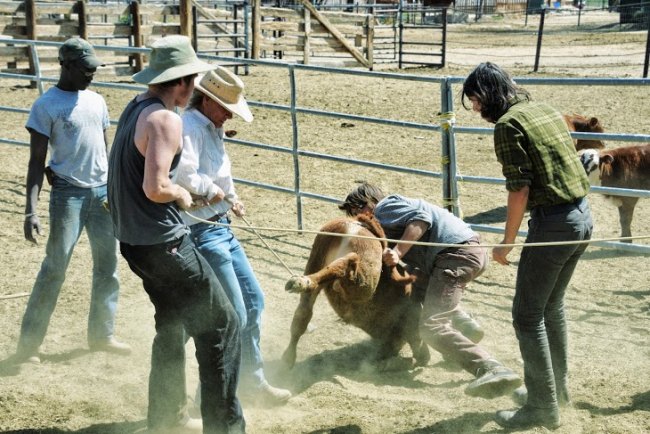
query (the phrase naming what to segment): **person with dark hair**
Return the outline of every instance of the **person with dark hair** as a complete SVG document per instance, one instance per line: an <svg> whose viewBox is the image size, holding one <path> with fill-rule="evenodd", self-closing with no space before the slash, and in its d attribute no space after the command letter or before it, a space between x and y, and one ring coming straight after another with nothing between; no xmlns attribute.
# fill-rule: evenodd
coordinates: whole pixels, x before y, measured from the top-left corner
<svg viewBox="0 0 650 434"><path fill-rule="evenodd" d="M63 284L73 251L84 228L88 236L93 262L90 308L88 316L87 339L91 351L103 351L126 355L131 353L130 346L117 340L114 336L115 317L119 294L119 284L117 272L117 243L111 229L110 216L103 205L106 200L107 164L107 147L106 130L109 125L108 109L102 96L88 89L99 66L103 65L90 43L80 38L70 38L59 48L60 76L58 82L35 101L31 108L26 127L30 134L30 157L27 175L24 235L27 240L36 243L35 234L41 235L42 228L37 212L38 197L45 177L51 185L49 212L50 233L47 240L46 255L33 287L22 322L20 335L15 358L17 362L40 363L39 349L44 339ZM51 154L49 163L46 168L48 146Z"/></svg>
<svg viewBox="0 0 650 434"><path fill-rule="evenodd" d="M239 390L240 396L247 396L266 404L282 404L287 402L292 395L288 390L271 386L265 377L263 360L260 346L262 315L264 308L264 293L243 248L230 227L230 211L240 218L245 214L244 206L237 196L231 170L231 161L224 144L224 124L235 114L248 123L254 119L245 98L243 81L228 69L219 66L196 80L194 92L183 115L183 149L178 171L177 182L192 194L204 199L204 205L192 210L191 215L185 214L184 219L190 228L192 237L199 250L211 265L234 308L241 324L242 354L242 365ZM201 400L198 392L195 403Z"/></svg>
<svg viewBox="0 0 650 434"><path fill-rule="evenodd" d="M149 66L133 76L134 81L148 85L147 91L135 97L126 107L120 118L109 159L108 190L109 206L121 252L132 271L142 279L144 288L155 308L156 335L153 341L149 385L148 428L155 432L239 433L246 431L241 405L236 395L241 354L239 322L232 306L211 267L195 246L181 215L181 210L193 207L192 197L186 189L173 182L182 151L182 121L175 108L185 106L192 94L196 76L215 67L198 59L188 38L184 36L167 36L152 43ZM202 398L201 411L203 422L188 416L185 376L185 353L186 333L194 339L198 364Z"/></svg>
<svg viewBox="0 0 650 434"><path fill-rule="evenodd" d="M362 183L349 193L339 208L351 216L362 214L374 215L390 239L401 240L383 252L383 263L389 266L397 265L401 261L414 269L418 278L414 283L414 302L423 302L423 309L419 323L420 335L425 342L441 353L444 359L458 364L477 377L465 388L465 393L471 396L491 398L510 393L522 383L519 376L496 360L478 344L484 334L483 330L470 315L461 310L460 303L464 290L468 283L482 274L488 266L487 250L480 247L480 237L462 220L446 210L421 199L408 198L397 194L385 195L380 188L368 183ZM453 245L453 247L442 247L412 244L413 241Z"/></svg>
<svg viewBox="0 0 650 434"><path fill-rule="evenodd" d="M579 259L587 247L587 243L578 243L590 239L593 227L590 209L586 196L589 190L589 182L574 147L573 141L561 114L549 105L532 101L529 93L517 85L507 72L488 61L477 66L464 81L462 92L463 106L467 97L473 110L480 113L485 120L494 124L494 145L497 158L502 167L508 193L505 232L500 246L493 249L493 259L503 265L511 264L507 259L526 211L530 210L526 243L553 242L579 242L570 244L523 248L518 267L512 311L513 323L524 364L525 389L519 389L514 396L523 406L515 411L499 411L495 419L501 426L514 429L542 426L556 429L560 424L558 405L570 404L567 382L567 335L564 299L566 289Z"/></svg>

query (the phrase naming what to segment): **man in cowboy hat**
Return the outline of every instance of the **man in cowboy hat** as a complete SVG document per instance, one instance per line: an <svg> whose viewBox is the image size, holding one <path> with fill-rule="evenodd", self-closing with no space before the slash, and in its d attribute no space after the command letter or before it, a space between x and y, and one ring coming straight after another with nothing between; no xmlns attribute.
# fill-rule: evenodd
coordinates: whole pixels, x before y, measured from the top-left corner
<svg viewBox="0 0 650 434"><path fill-rule="evenodd" d="M148 426L153 431L223 433L245 432L245 423L240 404L236 396L241 350L239 321L216 276L188 235L189 231L181 216L181 210L192 207L192 197L186 189L172 182L180 158L182 125L181 117L174 112L175 107L184 107L192 93L196 76L214 67L199 60L191 46L189 38L182 36L168 36L153 43L148 67L133 76L136 82L148 85L148 89L129 103L120 118L110 156L108 180L110 209L121 252L131 268L140 278L155 308L156 335L153 341L149 391ZM202 421L189 418L186 407L185 360L185 332L194 339L199 367L202 398Z"/></svg>
<svg viewBox="0 0 650 434"><path fill-rule="evenodd" d="M188 215L184 215L185 222L190 226L192 237L199 250L211 265L237 313L241 327L242 351L242 371L239 391L241 396L248 396L269 404L283 404L291 397L290 391L271 386L265 377L260 346L261 317L264 306L264 294L241 245L228 225L230 221L228 214L230 209L239 217L244 216L244 207L236 195L231 170L231 163L224 145L224 123L236 114L246 122L252 121L253 117L243 96L244 84L239 77L223 67L217 67L196 80L194 93L183 116L183 149L178 171L177 182L193 194L204 198L206 205L193 210L191 214L205 220L221 223L216 225L200 221Z"/></svg>

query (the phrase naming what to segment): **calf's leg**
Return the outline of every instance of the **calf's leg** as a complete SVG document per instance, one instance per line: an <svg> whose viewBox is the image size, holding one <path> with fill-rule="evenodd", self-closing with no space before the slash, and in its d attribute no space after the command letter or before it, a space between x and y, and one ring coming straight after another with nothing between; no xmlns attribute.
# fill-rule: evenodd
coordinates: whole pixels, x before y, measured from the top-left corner
<svg viewBox="0 0 650 434"><path fill-rule="evenodd" d="M316 290L315 291L303 292L301 295L299 304L294 314L291 326L291 340L284 352L282 358L283 361L288 368L292 368L295 364L297 352L297 345L300 338L305 332L310 321L313 315L313 306L320 291Z"/></svg>
<svg viewBox="0 0 650 434"><path fill-rule="evenodd" d="M344 256L333 261L328 265L315 273L305 276L294 276L285 284L285 290L296 293L303 293L309 291L313 291L325 284L333 280L340 278L344 278L353 281L356 277L359 264L359 256L355 253L349 253Z"/></svg>
<svg viewBox="0 0 650 434"><path fill-rule="evenodd" d="M639 199L635 197L621 197L621 204L618 209L619 213L619 219L621 227L621 237L631 237L631 225L635 206ZM631 240L625 240L623 242L631 243Z"/></svg>

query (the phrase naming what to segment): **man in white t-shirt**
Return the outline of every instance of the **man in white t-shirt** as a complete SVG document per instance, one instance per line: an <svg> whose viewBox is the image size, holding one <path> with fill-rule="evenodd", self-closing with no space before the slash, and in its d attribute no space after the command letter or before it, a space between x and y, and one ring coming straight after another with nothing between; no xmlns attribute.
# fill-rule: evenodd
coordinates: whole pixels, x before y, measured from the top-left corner
<svg viewBox="0 0 650 434"><path fill-rule="evenodd" d="M108 109L102 96L88 89L98 66L102 65L90 44L81 38L70 38L59 49L61 69L59 81L36 100L32 106L26 126L30 134L30 157L27 174L24 231L25 238L36 244L36 236L43 232L37 212L38 198L45 175L51 185L49 212L50 229L46 249L46 255L33 287L22 322L16 357L17 362L40 363L39 349L43 341L62 286L72 253L81 233L85 229L90 243L93 262L93 274L90 307L88 318L88 343L91 350L127 354L131 352L131 347L116 340L114 336L114 319L118 301L119 285L116 269L117 262L116 247L110 216L104 205L106 201L107 165L107 145L106 130L109 125ZM49 167L44 167L49 147L50 153Z"/></svg>

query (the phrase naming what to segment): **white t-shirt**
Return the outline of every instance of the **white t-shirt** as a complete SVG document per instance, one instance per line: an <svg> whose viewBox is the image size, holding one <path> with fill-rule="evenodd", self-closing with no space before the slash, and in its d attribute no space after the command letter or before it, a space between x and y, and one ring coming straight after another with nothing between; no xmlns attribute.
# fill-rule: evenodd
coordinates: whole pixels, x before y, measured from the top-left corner
<svg viewBox="0 0 650 434"><path fill-rule="evenodd" d="M104 185L107 181L107 157L103 131L109 127L109 116L106 104L102 96L90 90L74 91L64 91L54 86L37 99L32 106L26 127L48 137L49 141L50 160L48 164L57 175L76 186L88 188Z"/></svg>

